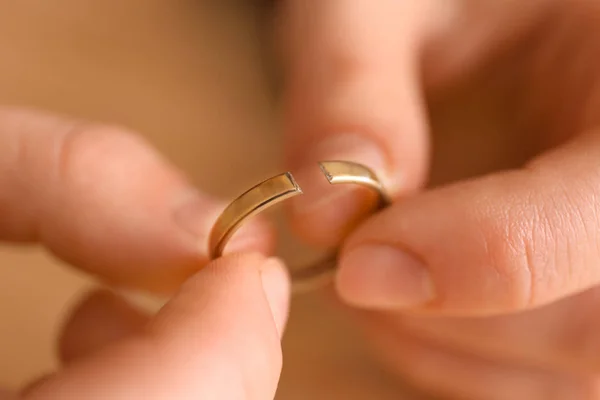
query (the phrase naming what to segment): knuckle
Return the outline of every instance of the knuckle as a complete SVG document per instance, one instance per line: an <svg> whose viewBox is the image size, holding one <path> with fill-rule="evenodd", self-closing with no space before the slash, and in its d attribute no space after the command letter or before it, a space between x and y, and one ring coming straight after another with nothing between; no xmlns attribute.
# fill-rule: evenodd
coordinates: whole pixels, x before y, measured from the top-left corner
<svg viewBox="0 0 600 400"><path fill-rule="evenodd" d="M99 174L104 175L103 171L110 172L122 165L125 161L130 160L131 151L136 149L141 143L141 139L133 133L125 129L116 126L77 122L65 128L57 135L54 142L52 169L55 178L62 183L84 183L92 178L97 179Z"/></svg>
<svg viewBox="0 0 600 400"><path fill-rule="evenodd" d="M581 208L583 203L572 191L566 190L555 183L551 192L537 193L533 192L514 201L500 212L492 213L480 222L481 234L486 244L487 259L500 278L505 280L509 298L514 308L526 308L538 305L552 300L573 288L580 286L583 278L580 266L584 261L582 254L586 250L581 245L589 240L589 219L585 216L589 213ZM538 183L533 187L541 187Z"/></svg>
<svg viewBox="0 0 600 400"><path fill-rule="evenodd" d="M501 212L491 212L480 218L477 224L480 236L484 244L484 258L490 271L494 273L504 289L501 295L507 307L517 309L530 307L535 295L537 280L537 270L536 265L540 259L538 249L544 235L543 223L540 219L540 215L536 213L526 216L518 204L505 209Z"/></svg>

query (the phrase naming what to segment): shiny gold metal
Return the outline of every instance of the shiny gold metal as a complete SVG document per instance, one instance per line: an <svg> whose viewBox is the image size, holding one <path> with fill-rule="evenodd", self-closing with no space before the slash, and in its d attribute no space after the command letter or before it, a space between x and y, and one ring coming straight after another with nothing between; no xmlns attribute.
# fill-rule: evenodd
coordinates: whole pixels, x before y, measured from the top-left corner
<svg viewBox="0 0 600 400"><path fill-rule="evenodd" d="M215 259L221 256L228 241L247 219L270 207L292 197L302 194L302 190L295 181L291 173L287 172L268 179L256 185L231 202L218 218L213 227L209 241L210 258ZM318 164L330 184L357 184L374 190L378 196L377 210L389 204L390 200L381 182L372 170L365 166L357 163L345 161L323 161ZM308 291L328 281L335 270L337 255L333 255L325 260L309 267L292 272L293 292L299 292Z"/></svg>

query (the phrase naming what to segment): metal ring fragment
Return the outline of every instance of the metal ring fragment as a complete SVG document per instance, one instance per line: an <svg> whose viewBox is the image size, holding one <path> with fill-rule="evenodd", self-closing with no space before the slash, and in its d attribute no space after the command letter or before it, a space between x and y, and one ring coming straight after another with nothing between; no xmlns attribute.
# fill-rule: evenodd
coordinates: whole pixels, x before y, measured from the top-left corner
<svg viewBox="0 0 600 400"><path fill-rule="evenodd" d="M291 173L287 172L268 179L252 187L229 204L216 221L212 229L209 240L210 259L216 259L222 255L228 241L247 219L283 201L301 194L302 190L295 180ZM356 184L373 190L378 196L377 210L385 207L391 202L381 182L372 170L362 164L346 161L322 161L318 165L330 184ZM322 261L305 268L292 272L292 288L295 293L309 291L329 281L335 270L337 256L335 254Z"/></svg>

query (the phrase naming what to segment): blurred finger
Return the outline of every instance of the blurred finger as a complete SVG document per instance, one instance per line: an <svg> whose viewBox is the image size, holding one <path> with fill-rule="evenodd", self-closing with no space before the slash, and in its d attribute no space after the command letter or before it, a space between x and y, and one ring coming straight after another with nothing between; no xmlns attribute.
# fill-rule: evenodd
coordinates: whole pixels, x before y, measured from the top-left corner
<svg viewBox="0 0 600 400"><path fill-rule="evenodd" d="M445 7L440 7L438 2L424 1L370 1L364 0L312 2L293 0L286 2L284 32L289 41L286 120L287 160L290 168L299 170L296 176L305 194L291 201L290 214L295 230L309 242L325 246L337 244L369 206L369 196L362 189L331 190L317 167L317 161L337 159L359 162L373 169L393 195L414 189L423 183L427 168L428 150L427 126L419 78L419 49L424 39L444 15Z"/></svg>
<svg viewBox="0 0 600 400"><path fill-rule="evenodd" d="M534 310L518 313L482 318L446 318L417 315L402 315L398 314L390 316L389 322L393 329L449 347L476 353L489 358L506 360L516 363L542 367L546 366L585 373L598 373L600 369L598 358L600 351L600 339L597 333L600 328L600 323L596 317L600 308L600 289L595 288L580 295Z"/></svg>
<svg viewBox="0 0 600 400"><path fill-rule="evenodd" d="M386 327L378 330L372 340L383 360L392 371L404 377L411 383L426 392L459 400L512 400L516 399L539 400L559 400L570 399L595 400L599 394L597 382L590 376L573 376L556 372L539 370L473 356L469 353L450 350L431 342L426 342Z"/></svg>
<svg viewBox="0 0 600 400"><path fill-rule="evenodd" d="M207 262L207 239L211 225L224 205L194 189L181 174L137 135L118 127L95 125L32 111L3 108L0 112L0 239L25 242L40 241L63 260L116 283L166 290L175 288L180 282ZM270 251L272 244L268 229L260 223L250 223L238 236L238 250ZM235 240L229 250L235 249Z"/></svg>
<svg viewBox="0 0 600 400"><path fill-rule="evenodd" d="M140 332L149 319L149 315L135 308L120 297L108 291L94 291L87 296L77 307L70 316L62 330L61 336L59 340L59 358L64 363L68 363L79 358L87 356L105 347L110 344Z"/></svg>

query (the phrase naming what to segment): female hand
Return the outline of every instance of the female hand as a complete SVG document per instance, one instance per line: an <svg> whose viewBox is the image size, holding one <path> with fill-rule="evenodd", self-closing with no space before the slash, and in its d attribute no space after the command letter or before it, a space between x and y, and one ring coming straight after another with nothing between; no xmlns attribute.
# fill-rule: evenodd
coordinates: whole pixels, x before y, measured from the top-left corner
<svg viewBox="0 0 600 400"><path fill-rule="evenodd" d="M592 0L484 1L370 1L364 0L313 2L287 0L282 10L281 27L287 48L287 156L291 167L302 170L298 177L306 195L296 200L289 211L297 232L317 245L336 244L350 231L343 248L336 283L339 294L346 303L369 312L361 313L366 330L390 368L425 390L459 399L592 399L600 395L597 380L600 345L597 314L600 309L600 218L600 3ZM505 112L502 135L441 138L430 135L425 93L452 101L451 94L477 74L486 73ZM348 159L364 163L375 169L395 198L395 204L352 231L366 198L360 190L329 191L315 171L314 179L309 179L317 159ZM482 170L497 170L430 190L422 190L430 165L430 149L443 141L453 150L442 156L464 166L466 157L477 156Z"/></svg>
<svg viewBox="0 0 600 400"><path fill-rule="evenodd" d="M25 399L273 399L281 368L280 338L287 318L289 284L285 269L278 260L266 258L253 251L267 252L272 246L272 235L259 220L248 225L230 244L247 255L227 256L207 265L206 247L208 231L222 204L192 189L186 180L138 137L119 128L90 125L36 112L4 108L0 112L0 240L41 243L60 258L112 284L170 293L186 281L156 316L150 317L109 292L103 291L92 293L77 308L65 326L60 341L61 369L32 383L18 397ZM17 398L17 394L3 391L0 400Z"/></svg>

